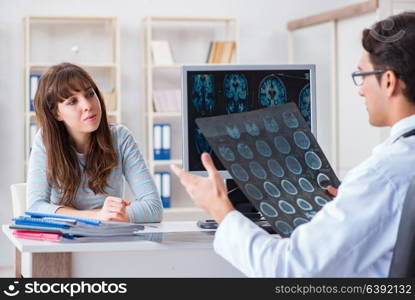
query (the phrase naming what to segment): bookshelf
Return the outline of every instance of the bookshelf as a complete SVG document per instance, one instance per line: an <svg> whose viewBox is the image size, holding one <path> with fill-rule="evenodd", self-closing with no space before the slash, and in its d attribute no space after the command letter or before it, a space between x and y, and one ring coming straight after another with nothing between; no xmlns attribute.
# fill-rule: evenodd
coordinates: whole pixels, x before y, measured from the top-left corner
<svg viewBox="0 0 415 300"><path fill-rule="evenodd" d="M102 92L107 109L107 114L110 121L119 123L121 119L120 68L119 47L119 29L116 17L82 17L60 16L28 16L23 18L24 46L24 153L24 171L25 177L27 172L27 164L34 135L37 130L34 111L30 104L30 99L36 90L31 88L31 77L41 76L50 66L64 62L69 62L83 67L92 77ZM32 83L36 84L36 78Z"/></svg>
<svg viewBox="0 0 415 300"><path fill-rule="evenodd" d="M145 93L145 105L143 123L143 128L146 128L146 148L144 152L151 172L170 172L170 164L182 165L182 151L181 112L180 107L174 111L165 112L155 111L155 91L166 90L180 91L180 70L183 65L203 65L208 63L213 42L234 42L231 63L238 63L239 25L239 21L235 18L185 17L149 16L143 19L143 41ZM171 175L171 193L170 208L165 209L166 217L171 220L203 217L201 211L195 207L176 177ZM171 159L155 160L153 154L154 145L153 126L158 123L167 123L171 125ZM153 41L167 41L171 52L167 57L172 57L171 63L156 64L155 61L164 61L164 59L154 59L153 54L163 51L153 51ZM177 214L182 217L170 217Z"/></svg>

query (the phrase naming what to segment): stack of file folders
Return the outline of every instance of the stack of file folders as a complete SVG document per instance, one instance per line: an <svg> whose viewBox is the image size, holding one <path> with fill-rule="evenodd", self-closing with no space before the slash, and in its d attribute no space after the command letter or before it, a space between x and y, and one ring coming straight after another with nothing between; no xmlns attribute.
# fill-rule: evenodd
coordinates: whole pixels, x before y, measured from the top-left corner
<svg viewBox="0 0 415 300"><path fill-rule="evenodd" d="M8 227L14 230L14 235L18 237L27 238L47 240L59 240L58 237L70 238L71 239L78 237L103 237L126 236L131 236L144 229L144 225L130 223L118 222L104 222L96 220L84 219L60 215L50 214L45 214L34 212L25 212L26 216L21 216L13 219L13 224Z"/></svg>

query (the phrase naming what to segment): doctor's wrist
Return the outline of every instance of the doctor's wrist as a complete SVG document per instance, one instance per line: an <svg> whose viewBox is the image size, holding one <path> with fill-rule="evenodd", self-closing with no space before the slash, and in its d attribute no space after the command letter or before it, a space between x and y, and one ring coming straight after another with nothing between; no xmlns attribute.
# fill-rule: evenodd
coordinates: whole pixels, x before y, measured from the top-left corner
<svg viewBox="0 0 415 300"><path fill-rule="evenodd" d="M214 209L211 213L213 217L218 224L220 224L226 216L227 214L235 210L234 206L232 204L228 198L227 197L219 202L221 202L221 204Z"/></svg>

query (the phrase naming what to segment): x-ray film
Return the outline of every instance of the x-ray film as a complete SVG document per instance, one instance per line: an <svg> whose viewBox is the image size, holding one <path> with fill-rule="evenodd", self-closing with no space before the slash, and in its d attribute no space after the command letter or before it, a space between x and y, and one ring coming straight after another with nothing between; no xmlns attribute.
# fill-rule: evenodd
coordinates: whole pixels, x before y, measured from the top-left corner
<svg viewBox="0 0 415 300"><path fill-rule="evenodd" d="M221 162L230 173L241 190L256 208L269 222L278 234L285 237L289 237L295 228L309 221L331 199L326 192L326 185L337 187L340 183L303 117L295 104L290 103L279 106L234 114L196 119L196 123Z"/></svg>

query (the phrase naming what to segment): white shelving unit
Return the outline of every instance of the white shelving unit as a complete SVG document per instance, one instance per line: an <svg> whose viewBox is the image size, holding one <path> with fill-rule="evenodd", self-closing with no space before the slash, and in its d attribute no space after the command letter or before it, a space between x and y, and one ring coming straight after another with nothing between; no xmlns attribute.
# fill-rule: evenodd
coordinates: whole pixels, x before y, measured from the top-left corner
<svg viewBox="0 0 415 300"><path fill-rule="evenodd" d="M30 110L30 74L42 75L50 66L64 62L69 62L81 66L91 75L103 95L106 104L109 121L119 123L121 119L120 68L119 49L119 29L116 17L81 17L59 16L28 16L23 19L24 33L24 80L25 84L24 103L24 161L25 175L27 170L27 161L29 156L35 125L36 127L35 112Z"/></svg>
<svg viewBox="0 0 415 300"><path fill-rule="evenodd" d="M210 44L214 41L235 41L236 45L233 56L232 63L238 63L239 29L239 22L236 18L180 17L149 16L143 19L144 39L144 52L145 96L146 102L145 115L143 119L143 125L146 129L146 138L147 146L144 152L151 172L169 170L169 164L182 165L181 130L181 112L154 112L153 95L154 90L173 89L180 89L180 70L183 65L206 65ZM170 160L154 160L153 153L153 127L154 123L170 123L172 128L172 156ZM200 216L200 210L195 207L176 178L172 175L172 191L171 208L165 210L167 215L178 213L184 219L186 215L193 214L193 217ZM152 40L164 40L168 41L174 60L172 64L153 64L151 44Z"/></svg>

